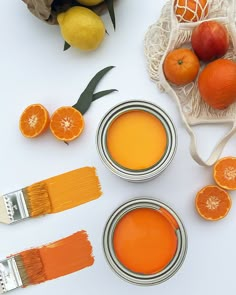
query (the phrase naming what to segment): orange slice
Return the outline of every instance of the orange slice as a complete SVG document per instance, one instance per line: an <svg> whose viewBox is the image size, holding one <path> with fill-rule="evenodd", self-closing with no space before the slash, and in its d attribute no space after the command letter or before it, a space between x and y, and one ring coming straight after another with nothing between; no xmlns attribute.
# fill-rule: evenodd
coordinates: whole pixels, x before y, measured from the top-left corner
<svg viewBox="0 0 236 295"><path fill-rule="evenodd" d="M213 176L217 184L221 187L228 190L236 190L236 157L224 157L226 158L219 159L216 163L213 168Z"/></svg>
<svg viewBox="0 0 236 295"><path fill-rule="evenodd" d="M25 137L32 138L36 137L43 133L47 128L49 125L50 120L49 118L49 114L45 107L40 104L32 104L27 107L23 112L20 118L19 123L19 127L21 132Z"/></svg>
<svg viewBox="0 0 236 295"><path fill-rule="evenodd" d="M197 194L195 200L195 206L197 211L200 215L203 218L207 220L219 220L225 217L228 213L231 207L231 199L228 193L224 190L217 186L213 185L208 185L201 189Z"/></svg>
<svg viewBox="0 0 236 295"><path fill-rule="evenodd" d="M68 106L68 107L64 106L59 108L52 114L50 123L50 127L51 131L56 138L60 140L68 142L73 140L79 136L83 130L84 126L84 120L82 114L77 110L73 107Z"/></svg>

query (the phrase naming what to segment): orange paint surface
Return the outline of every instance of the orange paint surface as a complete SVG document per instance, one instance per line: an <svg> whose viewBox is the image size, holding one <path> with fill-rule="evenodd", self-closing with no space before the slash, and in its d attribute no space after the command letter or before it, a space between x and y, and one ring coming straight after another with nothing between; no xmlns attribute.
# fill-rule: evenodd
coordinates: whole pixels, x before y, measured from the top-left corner
<svg viewBox="0 0 236 295"><path fill-rule="evenodd" d="M85 231L81 231L74 234L66 238L60 240L56 242L46 245L39 249L41 258L43 262L44 266L45 273L48 280L52 279L74 272L91 265L94 263L94 259L92 255L92 247L90 243L87 238L87 235Z"/></svg>
<svg viewBox="0 0 236 295"><path fill-rule="evenodd" d="M58 277L66 275L92 265L94 262L94 258L92 255L92 247L88 239L87 233L84 231L80 231L72 235L57 241L41 247L24 251L19 254L23 262L24 268L26 273L28 277L28 285L41 283L48 280L54 279Z"/></svg>
<svg viewBox="0 0 236 295"><path fill-rule="evenodd" d="M133 170L137 170L148 169L161 160L165 152L167 144L167 136L165 128L159 119L153 115L145 111L139 110L135 110L124 113L114 120L108 130L107 135L107 148L113 160L123 167Z"/></svg>
<svg viewBox="0 0 236 295"><path fill-rule="evenodd" d="M87 202L91 201L100 197L102 193L98 177L97 177L95 168L91 167L86 167L78 169L63 174L52 177L44 181L47 187L48 192L51 205L51 213L54 213L66 210L77 206Z"/></svg>
<svg viewBox="0 0 236 295"><path fill-rule="evenodd" d="M176 253L177 245L177 237L175 231L175 225L173 225L167 217L157 210L146 208L139 208L141 209L136 209L129 212L121 218L116 227L114 232L113 241L114 250L117 258L126 268L134 272L147 275L154 274L164 269L170 262Z"/></svg>

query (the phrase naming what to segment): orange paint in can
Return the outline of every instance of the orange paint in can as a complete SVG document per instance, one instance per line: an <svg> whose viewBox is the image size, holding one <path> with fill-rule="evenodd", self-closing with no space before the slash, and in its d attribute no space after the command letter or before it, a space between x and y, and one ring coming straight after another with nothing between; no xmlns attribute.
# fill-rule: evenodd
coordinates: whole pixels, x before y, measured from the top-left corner
<svg viewBox="0 0 236 295"><path fill-rule="evenodd" d="M118 260L128 269L133 272L148 275L154 274L164 269L172 260L176 253L178 241L177 239L175 226L168 220L169 217L157 210L146 208L140 208L131 211L124 215L117 224L113 236L113 245L115 254Z"/></svg>
<svg viewBox="0 0 236 295"><path fill-rule="evenodd" d="M117 117L110 125L107 132L107 148L113 160L121 166L131 170L141 170L148 169L160 161L165 153L167 145L167 137L166 130L161 121L155 116L147 111L139 110L133 110L124 113Z"/></svg>

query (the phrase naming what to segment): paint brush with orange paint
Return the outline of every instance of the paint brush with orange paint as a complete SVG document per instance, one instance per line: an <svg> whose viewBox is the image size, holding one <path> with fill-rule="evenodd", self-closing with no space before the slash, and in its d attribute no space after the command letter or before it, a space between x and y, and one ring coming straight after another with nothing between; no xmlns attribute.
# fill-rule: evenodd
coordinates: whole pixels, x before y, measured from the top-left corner
<svg viewBox="0 0 236 295"><path fill-rule="evenodd" d="M35 217L47 214L57 213L72 208L100 197L102 193L100 183L94 167L84 167L58 175L36 183L22 189L4 195L0 197L0 222L7 224L17 222L30 217Z"/></svg>
<svg viewBox="0 0 236 295"><path fill-rule="evenodd" d="M23 251L0 262L0 295L19 287L26 287L30 285L38 284L50 280L75 272L94 264L94 258L92 254L92 247L86 232L82 230L77 232L72 235L52 243L39 247Z"/></svg>

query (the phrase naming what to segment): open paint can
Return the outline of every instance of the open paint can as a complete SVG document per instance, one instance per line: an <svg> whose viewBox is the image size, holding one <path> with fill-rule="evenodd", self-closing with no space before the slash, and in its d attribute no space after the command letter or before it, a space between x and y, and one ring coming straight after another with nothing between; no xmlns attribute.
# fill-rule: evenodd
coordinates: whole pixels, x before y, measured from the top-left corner
<svg viewBox="0 0 236 295"><path fill-rule="evenodd" d="M114 212L109 219L105 227L103 238L103 242L104 252L107 260L112 269L122 278L131 283L142 285L152 285L161 283L175 274L182 264L186 255L187 247L187 238L185 229L178 215L169 207L163 203L154 199L144 198L138 198L125 203Z"/></svg>
<svg viewBox="0 0 236 295"><path fill-rule="evenodd" d="M132 182L142 182L152 179L161 173L169 165L173 158L176 150L177 138L175 128L171 120L164 110L152 103L144 101L131 100L120 104L111 109L103 118L100 123L98 128L96 140L98 151L102 161L109 170L120 177Z"/></svg>

